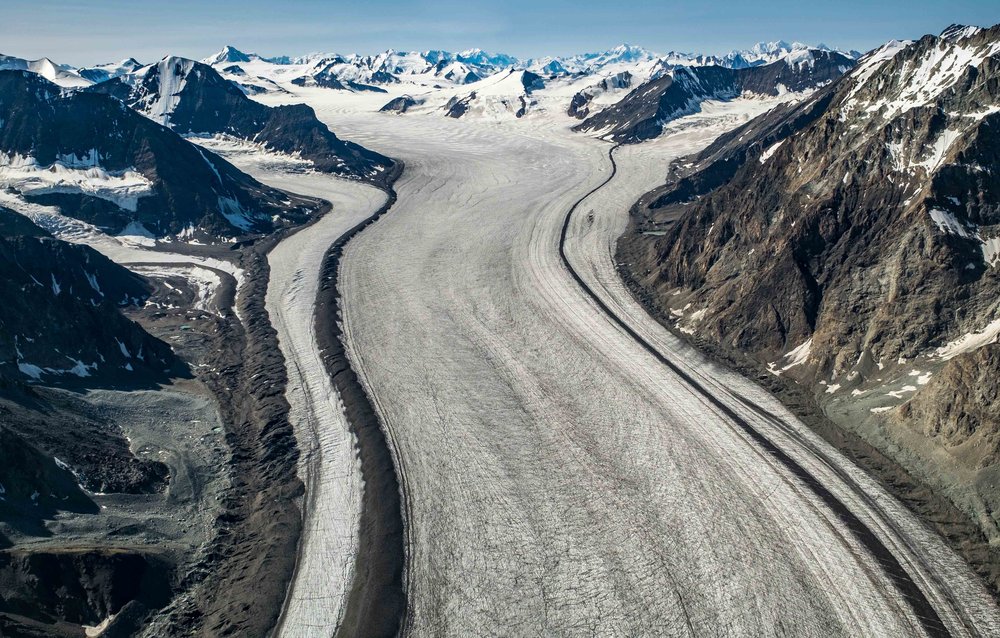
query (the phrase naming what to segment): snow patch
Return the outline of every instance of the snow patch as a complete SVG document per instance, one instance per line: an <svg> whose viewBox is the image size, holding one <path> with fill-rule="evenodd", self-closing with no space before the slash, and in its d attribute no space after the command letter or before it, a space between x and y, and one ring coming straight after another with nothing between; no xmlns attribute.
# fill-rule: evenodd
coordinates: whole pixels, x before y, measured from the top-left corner
<svg viewBox="0 0 1000 638"><path fill-rule="evenodd" d="M997 267L1000 263L1000 236L983 239L982 250L984 262L989 266Z"/></svg>
<svg viewBox="0 0 1000 638"><path fill-rule="evenodd" d="M963 131L956 130L948 128L944 130L938 137L930 148L926 158L922 161L915 164L913 166L924 168L928 173L932 173L938 169L942 164L944 159L956 140L962 136Z"/></svg>
<svg viewBox="0 0 1000 638"><path fill-rule="evenodd" d="M110 201L123 209L135 212L139 198L152 194L152 183L133 168L116 171L107 170L100 165L100 157L95 149L83 157L67 155L57 157L56 161L47 165L40 164L34 157L27 155L0 153L0 188L12 187L24 194L78 193Z"/></svg>
<svg viewBox="0 0 1000 638"><path fill-rule="evenodd" d="M781 147L785 140L781 140L771 146L763 152L759 159L760 163L763 164Z"/></svg>
<svg viewBox="0 0 1000 638"><path fill-rule="evenodd" d="M133 219L116 237L125 244L134 246L151 247L156 246L156 236L150 231L139 221Z"/></svg>
<svg viewBox="0 0 1000 638"><path fill-rule="evenodd" d="M1000 333L1000 317L987 325L980 331L966 334L937 349L935 355L944 360L948 360L960 354L973 351L985 345L996 342Z"/></svg>
<svg viewBox="0 0 1000 638"><path fill-rule="evenodd" d="M887 395L901 400L903 394L915 392L917 389L917 387L912 385L905 385L898 390L888 392Z"/></svg>
<svg viewBox="0 0 1000 638"><path fill-rule="evenodd" d="M931 218L935 223L940 231L946 234L951 234L970 239L973 237L962 223L950 212L939 209L930 209L929 212Z"/></svg>

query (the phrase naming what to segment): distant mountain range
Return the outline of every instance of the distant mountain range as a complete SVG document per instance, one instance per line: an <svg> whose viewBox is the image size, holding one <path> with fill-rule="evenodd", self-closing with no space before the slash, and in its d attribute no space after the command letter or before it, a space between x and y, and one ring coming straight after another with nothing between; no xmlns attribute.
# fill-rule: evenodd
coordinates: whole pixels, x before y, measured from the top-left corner
<svg viewBox="0 0 1000 638"><path fill-rule="evenodd" d="M528 70L543 76L595 73L609 67L642 63L657 63L664 67L717 65L732 68L746 68L774 62L794 53L811 49L833 51L824 45L810 46L796 42L761 42L748 49L732 51L720 56L683 52L656 53L642 47L623 44L606 51L572 55L522 59L502 53L490 53L480 49L451 52L440 50L402 52L391 49L375 55L313 53L301 56L265 56L244 52L229 45L200 61L221 70L232 65L258 64L291 67L303 67L301 77L306 78L323 74L341 81L372 85L391 83L406 75L427 75L458 84L468 84L503 70L512 68ZM0 56L0 70L31 70L64 87L74 88L100 82L134 72L144 66L131 57L120 62L81 68L56 63L46 58L34 61L8 56ZM854 60L862 54L856 51L838 52Z"/></svg>

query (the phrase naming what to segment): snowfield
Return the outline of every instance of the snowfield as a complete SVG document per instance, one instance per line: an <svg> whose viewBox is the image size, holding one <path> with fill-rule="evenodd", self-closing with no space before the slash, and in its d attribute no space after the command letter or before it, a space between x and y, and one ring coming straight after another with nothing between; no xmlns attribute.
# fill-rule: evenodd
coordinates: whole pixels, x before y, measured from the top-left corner
<svg viewBox="0 0 1000 638"><path fill-rule="evenodd" d="M616 150L617 175L577 207L566 231L565 257L591 293L578 283L560 257L560 235L568 210L612 175L608 144L568 132L571 121L536 92L541 108L518 121L478 116L455 121L436 113L395 115L373 113L396 94L376 96L288 86L290 94L257 97L269 103L307 101L337 134L404 161L407 168L396 187L400 198L387 215L348 243L340 273L348 353L388 432L407 502L406 635L776 635L991 635L1000 631L998 609L966 565L897 502L753 383L711 363L649 318L624 289L615 272L613 248L634 199L662 180L667 160L703 147L716 135L771 106L765 100L716 103L676 123L657 141ZM335 602L341 584L310 595ZM321 428L344 429L333 409ZM295 322L299 336L306 332L304 308ZM353 485L345 464L339 490ZM872 554L876 545L892 556Z"/></svg>

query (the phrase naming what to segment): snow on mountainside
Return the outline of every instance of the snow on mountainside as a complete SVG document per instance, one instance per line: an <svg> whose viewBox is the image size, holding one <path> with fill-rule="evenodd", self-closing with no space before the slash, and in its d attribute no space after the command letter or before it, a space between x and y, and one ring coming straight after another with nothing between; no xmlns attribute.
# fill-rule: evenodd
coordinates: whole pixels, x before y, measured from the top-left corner
<svg viewBox="0 0 1000 638"><path fill-rule="evenodd" d="M839 53L807 48L793 50L782 59L763 65L732 68L717 66L679 66L639 86L614 105L591 116L574 129L579 131L597 133L618 142L634 142L658 136L666 123L681 116L697 111L701 102L711 99L732 99L743 95L774 96L800 94L814 90L837 79L851 68L853 60ZM588 100L596 93L592 92L575 95L570 115L587 114Z"/></svg>
<svg viewBox="0 0 1000 638"><path fill-rule="evenodd" d="M523 60L506 54L492 54L477 48L456 53L438 50L419 52L402 52L391 49L376 55L315 53L300 57L283 56L270 58L244 53L230 46L203 60L221 73L236 66L237 74L247 77L264 78L278 82L291 80L294 84L353 91L377 91L381 87L405 81L427 86L447 86L470 84L511 69L529 71L547 79L564 76L597 75L596 81L627 71L643 82L679 66L700 66L715 65L738 68L762 65L811 49L805 45L780 42L760 43L747 51L734 51L724 56L716 56L673 52L662 55L637 46L623 44L606 51L564 56L550 56ZM853 51L845 57L857 57ZM829 51L824 46L814 50Z"/></svg>
<svg viewBox="0 0 1000 638"><path fill-rule="evenodd" d="M44 61L34 63L6 57L8 66L43 73L64 87L84 88L93 83L101 85L99 91L110 92L160 123L177 128L176 114L181 94L199 93L186 85L192 76L201 87L206 81L202 78L212 72L247 96L293 95L300 89L318 88L364 94L389 94L382 103L389 111L437 111L450 116L521 117L537 111L558 110L580 119L589 118L621 102L635 88L677 74L679 69L690 68L745 70L772 68L776 61L789 62L792 76L813 76L807 88L813 88L831 77L830 59L847 69L855 55L835 52L827 48L777 41L720 56L672 52L663 55L626 43L605 51L527 59L472 48L458 53L438 50L404 52L391 49L374 55L316 53L298 57L286 56L267 57L228 46L199 62L171 56L151 65L142 66L133 59L78 70ZM757 87L762 94L802 90L796 77L786 81L774 79L771 86ZM182 124L180 129L186 134L230 132L211 127L199 128ZM258 131L248 131L245 125L233 134L244 139L254 139ZM352 170L348 161L342 172L372 175L367 169ZM692 78L714 75L712 70L690 74ZM714 93L708 89L695 91L701 99ZM587 130L596 130L596 119L582 126ZM151 77L164 86L151 88ZM515 72L520 79L506 81ZM603 116L610 122L614 113Z"/></svg>
<svg viewBox="0 0 1000 638"><path fill-rule="evenodd" d="M526 70L546 79L561 79L578 84L572 94L604 83L612 89L596 88L589 93L598 93L585 110L591 113L613 102L624 94L621 80L608 79L628 73L631 87L660 77L681 66L720 66L742 68L761 65L808 51L809 46L779 42L757 44L750 49L719 56L672 52L659 54L637 46L623 44L605 51L563 56L552 56L522 60L506 54L496 54L477 49L454 52L436 50L403 52L390 49L375 55L316 53L299 56L280 56L268 57L242 51L230 45L201 61L248 95L290 93L289 86L325 88L355 92L385 92L389 86L405 83L429 89L457 87L474 84L499 73ZM80 88L121 77L134 76L146 68L134 59L79 69L54 63L47 59L31 61L10 57L0 57L0 69L26 70L38 73L65 88ZM169 95L160 106L164 112L170 108ZM591 77L591 82L578 82L583 77ZM829 50L821 46L814 50Z"/></svg>
<svg viewBox="0 0 1000 638"><path fill-rule="evenodd" d="M303 104L269 107L252 100L208 65L178 57L168 57L155 64L138 70L134 73L91 87L89 91L111 95L158 123L166 126L183 135L225 135L263 146L269 150L299 157L310 162L316 170L382 184L393 168L392 160L339 138L316 118L311 108Z"/></svg>
<svg viewBox="0 0 1000 638"><path fill-rule="evenodd" d="M499 73L475 85L473 91L463 96L455 95L442 107L448 117L459 118L471 113L483 116L502 117L511 114L516 118L523 117L538 104L532 94L545 88L545 82L541 77L529 71L512 69Z"/></svg>
<svg viewBox="0 0 1000 638"><path fill-rule="evenodd" d="M307 219L315 203L290 199L286 194L264 186L219 157L188 142L174 132L125 107L119 100L92 92L64 90L36 74L20 71L0 71L0 188L14 188L16 196L41 204L60 206L65 214L78 217L114 234L136 223L157 237L199 234L226 238L248 232L265 232Z"/></svg>
<svg viewBox="0 0 1000 638"><path fill-rule="evenodd" d="M116 63L111 63L89 67L82 68L78 70L79 74L90 82L97 83L132 73L143 66L142 64L133 58L129 58Z"/></svg>

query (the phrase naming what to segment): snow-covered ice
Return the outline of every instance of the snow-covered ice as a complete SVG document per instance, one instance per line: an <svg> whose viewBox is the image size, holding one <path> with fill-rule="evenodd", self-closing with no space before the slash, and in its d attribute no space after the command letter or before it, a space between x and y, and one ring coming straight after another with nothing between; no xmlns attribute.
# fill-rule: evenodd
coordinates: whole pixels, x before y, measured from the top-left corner
<svg viewBox="0 0 1000 638"><path fill-rule="evenodd" d="M604 635L657 634L667 627L698 632L768 633L778 626L795 635L921 635L921 622L841 519L690 386L655 359L595 306L564 268L557 253L563 219L570 205L609 176L608 144L568 132L573 121L547 105L546 89L533 93L542 108L522 120L475 117L454 121L428 110L399 116L373 113L396 94L374 96L290 87L288 94L256 97L267 103L305 101L341 135L406 162L395 207L346 246L340 282L348 353L388 432L407 499L407 635L598 633ZM954 599L986 634L1000 629L995 607L968 567L903 507L754 384L707 361L652 320L632 299L614 270L614 242L624 228L629 204L660 181L668 159L700 149L720 133L769 107L764 100L706 104L702 112L669 125L662 139L618 150L619 176L581 204L568 229L566 253L577 272L617 315L810 472L881 537L954 633L963 634Z"/></svg>

